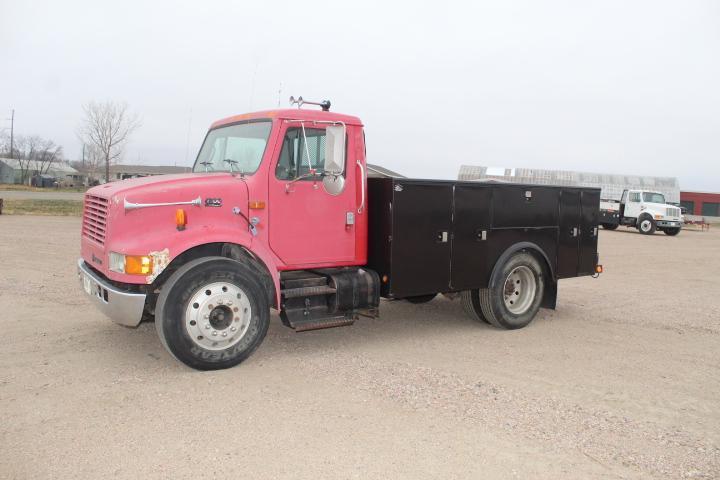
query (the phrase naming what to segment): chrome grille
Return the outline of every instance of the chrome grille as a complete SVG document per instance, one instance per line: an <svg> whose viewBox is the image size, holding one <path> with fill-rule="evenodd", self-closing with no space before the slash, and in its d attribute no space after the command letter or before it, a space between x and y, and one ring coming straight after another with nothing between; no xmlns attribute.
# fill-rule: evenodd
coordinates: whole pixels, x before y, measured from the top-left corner
<svg viewBox="0 0 720 480"><path fill-rule="evenodd" d="M105 240L108 205L108 200L94 195L86 194L85 199L83 215L83 223L82 232L85 237L103 246Z"/></svg>
<svg viewBox="0 0 720 480"><path fill-rule="evenodd" d="M670 208L667 208L667 212L666 215L670 217L680 217L680 213L681 213L679 208L672 207L668 207Z"/></svg>

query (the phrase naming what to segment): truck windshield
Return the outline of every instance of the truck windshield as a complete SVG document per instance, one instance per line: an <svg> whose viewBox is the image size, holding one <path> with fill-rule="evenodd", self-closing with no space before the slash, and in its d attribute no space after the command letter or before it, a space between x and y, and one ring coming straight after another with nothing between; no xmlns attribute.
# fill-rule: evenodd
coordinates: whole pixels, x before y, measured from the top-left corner
<svg viewBox="0 0 720 480"><path fill-rule="evenodd" d="M266 120L221 127L211 130L207 135L199 153L192 172L204 172L233 171L251 175L257 170L260 164L266 147L272 124L270 120Z"/></svg>
<svg viewBox="0 0 720 480"><path fill-rule="evenodd" d="M661 193L647 192L643 192L643 201L645 202L652 203L665 204L665 200L664 195L660 194Z"/></svg>

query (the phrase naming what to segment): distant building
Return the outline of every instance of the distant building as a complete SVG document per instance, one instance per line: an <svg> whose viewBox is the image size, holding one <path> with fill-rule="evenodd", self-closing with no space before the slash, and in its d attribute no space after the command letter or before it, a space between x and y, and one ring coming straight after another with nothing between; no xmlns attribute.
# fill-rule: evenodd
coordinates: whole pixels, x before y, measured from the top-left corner
<svg viewBox="0 0 720 480"><path fill-rule="evenodd" d="M601 198L620 200L623 189L639 189L655 191L665 195L666 201L678 204L680 200L679 181L674 177L659 177L594 173L573 171L521 168L510 168L462 165L458 175L458 180L471 180L494 181L530 184L593 187L601 189Z"/></svg>
<svg viewBox="0 0 720 480"><path fill-rule="evenodd" d="M367 167L368 173L367 172L368 177L380 177L401 178L405 178L405 176L383 167L376 165L367 163Z"/></svg>
<svg viewBox="0 0 720 480"><path fill-rule="evenodd" d="M720 193L692 192L682 191L680 194L680 206L687 208L687 214L708 217L720 217Z"/></svg>
<svg viewBox="0 0 720 480"><path fill-rule="evenodd" d="M191 173L192 167L164 166L116 164L110 166L110 181L150 176L169 174ZM104 167L98 170L99 175L104 178Z"/></svg>
<svg viewBox="0 0 720 480"><path fill-rule="evenodd" d="M57 161L52 163L46 171L42 173L42 177L53 178L61 185L78 185L82 183L82 175L65 161ZM0 183L11 184L18 184L22 182L22 171L20 163L17 159L0 158ZM33 178L41 175L34 161L31 161L26 172L25 183L27 184Z"/></svg>

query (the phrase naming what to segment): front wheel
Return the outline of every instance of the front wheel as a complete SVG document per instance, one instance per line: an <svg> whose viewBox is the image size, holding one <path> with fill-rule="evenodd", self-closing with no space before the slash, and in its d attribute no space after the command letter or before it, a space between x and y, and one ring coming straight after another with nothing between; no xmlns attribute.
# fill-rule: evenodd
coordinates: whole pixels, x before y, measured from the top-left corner
<svg viewBox="0 0 720 480"><path fill-rule="evenodd" d="M677 228L665 228L664 231L665 234L671 236L675 236L679 234L681 229L680 227L675 227Z"/></svg>
<svg viewBox="0 0 720 480"><path fill-rule="evenodd" d="M487 288L479 289L479 301L485 318L494 326L505 329L516 329L524 327L532 321L539 310L544 292L544 279L542 266L534 256L525 252L518 252L509 257L493 274Z"/></svg>
<svg viewBox="0 0 720 480"><path fill-rule="evenodd" d="M260 286L262 282L251 268L240 262L223 257L207 257L191 261L172 274L162 288L157 302L155 326L162 343L174 357L188 366L200 370L214 370L232 367L243 361L260 345L266 334L269 324L269 308L267 296Z"/></svg>
<svg viewBox="0 0 720 480"><path fill-rule="evenodd" d="M651 235L655 233L656 229L656 224L652 217L645 215L640 218L638 222L638 226L637 227L640 233L647 235Z"/></svg>

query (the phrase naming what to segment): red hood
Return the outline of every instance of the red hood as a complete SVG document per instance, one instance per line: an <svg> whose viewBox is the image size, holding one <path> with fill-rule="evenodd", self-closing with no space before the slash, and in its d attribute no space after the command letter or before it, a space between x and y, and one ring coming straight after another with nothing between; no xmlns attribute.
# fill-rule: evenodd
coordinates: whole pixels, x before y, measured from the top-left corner
<svg viewBox="0 0 720 480"><path fill-rule="evenodd" d="M112 182L97 186L92 188L87 191L88 194L109 198L119 193L128 193L128 191L143 187L150 186L162 188L165 184L170 184L174 185L185 184L190 181L194 183L199 182L209 177L225 176L229 174L222 172L205 174L201 173L176 174L152 176L130 179Z"/></svg>

